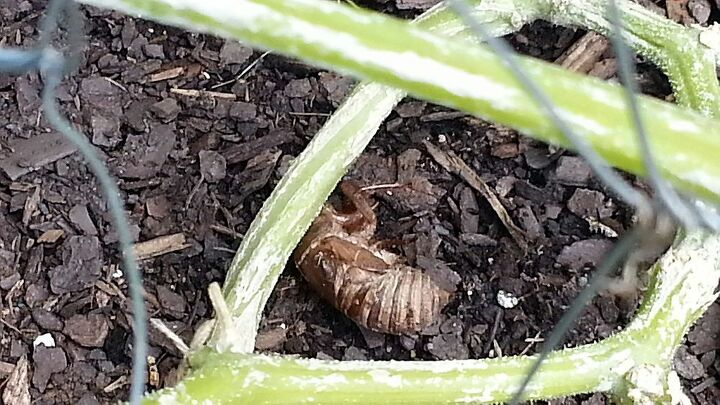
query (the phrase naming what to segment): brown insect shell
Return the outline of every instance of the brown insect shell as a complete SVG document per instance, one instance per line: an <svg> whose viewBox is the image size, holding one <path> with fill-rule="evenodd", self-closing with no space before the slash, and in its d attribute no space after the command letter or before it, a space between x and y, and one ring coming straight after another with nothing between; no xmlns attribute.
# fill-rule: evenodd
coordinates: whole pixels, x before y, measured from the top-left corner
<svg viewBox="0 0 720 405"><path fill-rule="evenodd" d="M397 334L416 332L431 324L449 300L450 292L441 289L427 276L415 269L401 264L398 256L369 242L375 231L375 222L366 220L359 212L341 213L330 205L326 205L311 226L295 252L294 260L298 268L309 283L321 296L357 323L365 327L379 332Z"/></svg>

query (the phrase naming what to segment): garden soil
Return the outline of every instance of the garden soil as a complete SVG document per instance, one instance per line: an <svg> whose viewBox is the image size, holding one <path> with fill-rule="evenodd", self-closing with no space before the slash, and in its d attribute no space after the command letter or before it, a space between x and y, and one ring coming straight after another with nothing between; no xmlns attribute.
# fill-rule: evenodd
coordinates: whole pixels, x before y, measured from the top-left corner
<svg viewBox="0 0 720 405"><path fill-rule="evenodd" d="M286 267L266 308L257 339L257 350L328 359L424 360L485 358L535 352L611 245L632 224L632 212L595 179L584 161L570 153L528 140L509 129L421 101L406 99L393 112L348 175L366 185L404 182L422 186L376 195L380 238L403 240L396 248L409 262L457 290L437 324L413 336L390 336L363 330L317 297L291 263ZM274 54L93 8L84 8L87 44L78 68L57 91L65 115L86 134L119 182L136 241L143 242L146 256L141 265L150 317L161 319L187 342L200 322L213 316L206 292L210 282L220 282L248 226L284 172L347 94L354 81ZM39 108L40 78L34 73L18 77L0 76L0 321L0 376L4 387L27 388L34 404L106 403L127 398L131 348L127 283L119 266L116 238L98 185L74 148L49 127ZM694 403L710 403L719 400L720 305L716 302L680 348L675 365ZM573 326L563 344L569 346L593 342L617 332L632 316L633 304L614 297L596 297ZM46 5L44 1L1 0L0 43L9 46L30 46L36 41L38 23ZM493 191L530 242L528 250L519 247L488 203L466 180L446 170L428 152L427 144L455 154ZM554 62L585 33L536 23L509 38L520 52ZM181 357L175 345L151 329L149 389L173 384ZM377 0L363 5L406 18L416 15L435 1ZM665 98L670 92L666 79L652 66L640 60L638 78L645 93ZM614 62L611 52L600 53L593 68L612 78ZM597 395L558 400L552 403L604 404L605 396ZM28 361L28 379L7 381L14 367Z"/></svg>

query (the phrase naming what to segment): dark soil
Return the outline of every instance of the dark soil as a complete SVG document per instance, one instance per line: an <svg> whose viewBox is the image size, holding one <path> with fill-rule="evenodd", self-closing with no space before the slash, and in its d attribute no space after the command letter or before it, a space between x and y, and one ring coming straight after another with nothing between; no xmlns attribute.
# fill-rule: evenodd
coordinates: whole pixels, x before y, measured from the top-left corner
<svg viewBox="0 0 720 405"><path fill-rule="evenodd" d="M409 178L426 179L433 185L431 194L379 195L380 235L406 241L402 247L411 264L458 284L456 293L437 326L411 337L387 336L362 330L318 298L290 264L269 301L258 339L258 350L334 359L466 359L532 353L539 347L532 342L548 334L614 239L608 229L621 234L629 226L631 213L593 178L583 160L523 138L514 132L426 102L407 100L400 104L349 175L367 184L401 182ZM119 181L137 242L175 234L164 252L142 262L150 316L162 319L188 342L198 324L212 315L206 292L209 282L221 281L242 235L283 172L332 113L351 86L352 81L270 53L235 80L263 54L233 42L197 35L96 9L85 9L88 44L78 71L65 82L58 94L64 113L88 136ZM116 239L98 186L77 152L50 128L39 110L40 79L33 73L18 77L0 76L0 282L2 301L0 375L4 380L23 357L30 361L29 390L33 403L103 403L127 398L131 347L126 280L119 268ZM697 404L718 401L720 304L715 303L680 351L676 365L689 394ZM488 183L532 242L528 253L518 248L486 202L461 179L442 169L427 153L423 140L456 153ZM565 345L578 345L607 337L629 320L631 308L610 297L596 298L568 334ZM9 46L31 46L45 1L3 0L0 10L0 43ZM538 22L510 38L521 52L553 61L583 33ZM157 332L151 330L151 389L173 384L179 351ZM409 18L435 1L419 0L376 1L364 5ZM640 64L640 81L645 91L662 97L670 92L664 77L651 66ZM602 403L605 397L596 395L556 403ZM219 92L197 96L173 92L173 88ZM593 218L605 225L604 233L584 218Z"/></svg>

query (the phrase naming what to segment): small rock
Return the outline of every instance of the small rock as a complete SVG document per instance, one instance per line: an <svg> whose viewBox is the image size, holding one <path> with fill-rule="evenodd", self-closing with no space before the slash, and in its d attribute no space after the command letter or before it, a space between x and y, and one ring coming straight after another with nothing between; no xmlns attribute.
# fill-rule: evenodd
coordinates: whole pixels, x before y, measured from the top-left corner
<svg viewBox="0 0 720 405"><path fill-rule="evenodd" d="M417 338L416 338L412 336L411 336L404 335L400 336L399 341L402 347L407 350L414 350L416 346L417 342Z"/></svg>
<svg viewBox="0 0 720 405"><path fill-rule="evenodd" d="M221 154L215 151L200 151L199 156L200 172L205 180L210 183L215 183L225 178L226 174L226 160Z"/></svg>
<svg viewBox="0 0 720 405"><path fill-rule="evenodd" d="M25 301L28 306L32 308L39 304L44 302L49 297L49 293L45 287L39 284L32 284L27 287L25 294Z"/></svg>
<svg viewBox="0 0 720 405"><path fill-rule="evenodd" d="M705 376L705 370L702 364L695 355L689 353L685 346L680 346L678 349L673 362L675 371L682 377L691 380L698 379Z"/></svg>
<svg viewBox="0 0 720 405"><path fill-rule="evenodd" d="M129 19L124 22L121 32L121 40L124 47L128 48L132 42L139 34L136 27L135 20Z"/></svg>
<svg viewBox="0 0 720 405"><path fill-rule="evenodd" d="M171 204L165 196L157 196L147 200L146 204L146 208L148 215L157 218L161 218L166 216L169 212Z"/></svg>
<svg viewBox="0 0 720 405"><path fill-rule="evenodd" d="M176 100L172 98L167 98L155 103L150 107L150 111L156 115L160 119L164 122L168 122L174 120L178 115L181 111L181 108Z"/></svg>
<svg viewBox="0 0 720 405"><path fill-rule="evenodd" d="M318 351L316 357L316 359L320 360L331 361L336 360L334 357L324 352L320 351Z"/></svg>
<svg viewBox="0 0 720 405"><path fill-rule="evenodd" d="M587 265L596 266L604 259L605 255L613 245L609 240L593 239L588 239L575 242L568 246L565 246L557 258L557 263L576 271L581 269Z"/></svg>
<svg viewBox="0 0 720 405"><path fill-rule="evenodd" d="M102 347L109 332L109 323L105 316L98 314L80 315L78 314L71 317L66 320L63 332L74 341L82 346L89 347Z"/></svg>
<svg viewBox="0 0 720 405"><path fill-rule="evenodd" d="M53 331L59 331L63 329L63 324L62 320L58 316L53 313L42 308L35 308L32 312L32 317L35 322L43 329Z"/></svg>
<svg viewBox="0 0 720 405"><path fill-rule="evenodd" d="M253 52L252 48L236 41L226 40L220 50L219 56L222 63L226 65L231 64L243 64L252 56Z"/></svg>
<svg viewBox="0 0 720 405"><path fill-rule="evenodd" d="M38 89L39 89L39 84L37 79L34 80L26 75L20 75L15 81L16 103L21 114L28 122L32 119L32 117L39 107L41 102Z"/></svg>
<svg viewBox="0 0 720 405"><path fill-rule="evenodd" d="M62 348L56 347L52 348L48 348L43 345L39 345L35 347L33 354L33 365L34 371L32 379L32 383L41 393L45 391L48 382L53 374L65 370L68 364L66 355Z"/></svg>
<svg viewBox="0 0 720 405"><path fill-rule="evenodd" d="M416 170L419 162L422 157L422 153L416 149L408 149L398 155L396 159L397 173L397 179L398 183L402 184L411 182L416 175Z"/></svg>
<svg viewBox="0 0 720 405"><path fill-rule="evenodd" d="M129 106L125 109L123 116L124 122L129 126L136 132L144 132L147 126L145 120L145 113L149 106L143 101L136 100L136 101L131 102Z"/></svg>
<svg viewBox="0 0 720 405"><path fill-rule="evenodd" d="M286 86L284 90L284 94L289 97L301 98L309 95L312 90L312 86L308 78L304 78L300 79L291 80Z"/></svg>
<svg viewBox="0 0 720 405"><path fill-rule="evenodd" d="M417 266L423 270L426 275L432 280L442 289L449 292L453 292L457 289L457 285L461 282L461 277L444 262L437 259L418 254L416 258Z"/></svg>
<svg viewBox="0 0 720 405"><path fill-rule="evenodd" d="M321 72L319 75L320 83L327 92L328 94L328 100L336 107L343 101L348 93L353 82L351 78L340 76L334 73L328 72Z"/></svg>
<svg viewBox="0 0 720 405"><path fill-rule="evenodd" d="M24 356L15 364L14 368L9 362L4 364L12 367L9 374L3 383L5 386L2 395L2 403L5 405L28 405L32 404L29 389L28 361L26 356Z"/></svg>
<svg viewBox="0 0 720 405"><path fill-rule="evenodd" d="M256 118L257 114L257 108L255 104L243 102L238 101L231 104L228 111L228 116L235 119L239 121L251 121Z"/></svg>
<svg viewBox="0 0 720 405"><path fill-rule="evenodd" d="M690 0L687 5L688 10L692 16L699 24L703 24L707 23L711 13L712 9L709 0Z"/></svg>
<svg viewBox="0 0 720 405"><path fill-rule="evenodd" d="M536 147L528 146L523 153L527 165L534 169L543 169L549 166L552 162L547 147Z"/></svg>
<svg viewBox="0 0 720 405"><path fill-rule="evenodd" d="M120 119L117 117L100 114L93 114L90 120L90 124L92 135L92 144L99 146L112 147L117 146L121 139L120 126Z"/></svg>
<svg viewBox="0 0 720 405"><path fill-rule="evenodd" d="M462 334L464 326L461 320L457 317L451 317L446 320L440 325L440 331L443 333L452 333L458 335Z"/></svg>
<svg viewBox="0 0 720 405"><path fill-rule="evenodd" d="M46 333L36 337L33 341L33 347L35 347L39 345L43 345L48 348L57 346L56 345L55 340L51 333Z"/></svg>
<svg viewBox="0 0 720 405"><path fill-rule="evenodd" d="M166 160L176 141L176 134L173 128L167 125L156 125L147 133L140 135L128 135L122 153L122 158L118 162L117 168L119 176L124 178L143 179L151 178L157 174Z"/></svg>
<svg viewBox="0 0 720 405"><path fill-rule="evenodd" d="M558 205L551 204L547 204L545 207L545 217L551 219L557 219L560 214L562 210L562 207Z"/></svg>
<svg viewBox="0 0 720 405"><path fill-rule="evenodd" d="M471 246L484 247L493 247L497 245L497 241L489 236L482 234L473 233L469 234L468 233L460 234L460 240L465 243Z"/></svg>
<svg viewBox="0 0 720 405"><path fill-rule="evenodd" d="M507 292L503 290L499 290L496 297L498 304L502 307L506 309L511 309L517 306L519 300L513 293Z"/></svg>
<svg viewBox="0 0 720 405"><path fill-rule="evenodd" d="M255 342L255 349L262 351L273 350L278 348L283 345L287 338L287 328L273 328L271 329L263 330L258 332Z"/></svg>
<svg viewBox="0 0 720 405"><path fill-rule="evenodd" d="M169 312L170 315L178 316L182 316L185 310L186 306L186 302L184 298L179 294L174 292L168 288L161 285L157 287L157 296L160 306L164 309Z"/></svg>
<svg viewBox="0 0 720 405"><path fill-rule="evenodd" d="M12 251L0 248L0 276L6 276L12 274L15 270L15 255Z"/></svg>
<svg viewBox="0 0 720 405"><path fill-rule="evenodd" d="M693 343L691 350L696 354L703 354L710 351L720 349L720 305L716 302L711 305L705 313L688 334L688 340Z"/></svg>
<svg viewBox="0 0 720 405"><path fill-rule="evenodd" d="M520 154L519 147L517 143L504 143L506 144L495 145L491 147L491 155L498 158L503 159L507 159L516 157Z"/></svg>
<svg viewBox="0 0 720 405"><path fill-rule="evenodd" d="M150 58L162 59L166 58L165 57L162 44L146 44L143 48L145 55Z"/></svg>
<svg viewBox="0 0 720 405"><path fill-rule="evenodd" d="M469 351L467 346L459 335L453 334L440 334L442 335L435 336L427 346L427 350L437 358L440 360L463 360L469 358Z"/></svg>
<svg viewBox="0 0 720 405"><path fill-rule="evenodd" d="M385 335L381 333L377 332L361 327L360 326L360 330L369 349L374 349L380 347L385 344Z"/></svg>
<svg viewBox="0 0 720 405"><path fill-rule="evenodd" d="M427 103L418 101L411 101L400 104L395 110L400 117L405 118L418 117L422 115L426 107Z"/></svg>
<svg viewBox="0 0 720 405"><path fill-rule="evenodd" d="M7 276L0 278L0 289L5 290L9 290L15 286L22 278L22 276L16 271L13 272L13 273Z"/></svg>
<svg viewBox="0 0 720 405"><path fill-rule="evenodd" d="M534 241L544 236L543 226L541 225L530 206L523 206L519 208L517 213L520 224L529 239Z"/></svg>
<svg viewBox="0 0 720 405"><path fill-rule="evenodd" d="M602 316L605 321L612 324L617 323L620 315L620 311L612 298L604 297L600 297L598 305Z"/></svg>
<svg viewBox="0 0 720 405"><path fill-rule="evenodd" d="M99 405L101 404L93 394L88 393L79 399L76 405Z"/></svg>
<svg viewBox="0 0 720 405"><path fill-rule="evenodd" d="M69 292L79 291L95 283L101 277L102 261L102 252L99 239L95 236L72 236L67 239L63 245L63 264L56 267L50 271L50 286L52 291L57 294L63 294Z"/></svg>
<svg viewBox="0 0 720 405"><path fill-rule="evenodd" d="M482 339L482 338L486 333L488 329L488 326L484 324L479 324L473 326L467 333L466 339L469 343L470 347L477 358L483 356L484 345Z"/></svg>
<svg viewBox="0 0 720 405"><path fill-rule="evenodd" d="M80 89L78 93L86 104L90 104L94 106L102 107L106 109L112 106L114 100L117 99L120 94L121 90L105 78L99 76L93 76L83 79L80 84Z"/></svg>
<svg viewBox="0 0 720 405"><path fill-rule="evenodd" d="M70 211L68 215L70 220L73 225L85 235L94 236L98 234L97 228L95 226L90 216L86 205L82 204L78 204L73 207Z"/></svg>
<svg viewBox="0 0 720 405"><path fill-rule="evenodd" d="M343 356L342 360L347 361L363 361L367 360L367 356L364 351L354 346L349 346L346 350Z"/></svg>
<svg viewBox="0 0 720 405"><path fill-rule="evenodd" d="M427 10L431 7L438 3L441 0L396 0L396 5L398 9L403 10L411 9L422 10Z"/></svg>
<svg viewBox="0 0 720 405"><path fill-rule="evenodd" d="M479 207L477 199L473 191L470 187L464 187L460 193L459 203L460 215L460 227L462 233L471 234L475 234L478 232L479 222Z"/></svg>
<svg viewBox="0 0 720 405"><path fill-rule="evenodd" d="M599 217L605 217L608 215L601 215L604 207L603 203L605 196L601 193L597 191L584 189L576 189L572 196L568 201L567 206L570 211L583 218L588 217L598 218Z"/></svg>
<svg viewBox="0 0 720 405"><path fill-rule="evenodd" d="M581 186L587 185L592 175L592 171L590 167L582 158L573 156L562 156L559 160L555 173L556 181L564 185Z"/></svg>

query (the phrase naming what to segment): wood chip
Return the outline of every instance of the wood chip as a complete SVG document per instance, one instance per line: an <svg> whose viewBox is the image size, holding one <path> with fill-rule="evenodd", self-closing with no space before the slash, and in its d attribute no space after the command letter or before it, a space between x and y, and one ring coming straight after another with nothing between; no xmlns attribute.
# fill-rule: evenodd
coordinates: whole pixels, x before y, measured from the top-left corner
<svg viewBox="0 0 720 405"><path fill-rule="evenodd" d="M103 392L108 393L110 393L124 386L129 384L129 380L127 376L123 375L118 378L103 388Z"/></svg>
<svg viewBox="0 0 720 405"><path fill-rule="evenodd" d="M293 134L286 131L277 130L271 132L267 135L251 141L231 146L224 150L222 154L228 165L236 164L240 162L246 161L258 155L262 152L289 142L293 140Z"/></svg>
<svg viewBox="0 0 720 405"><path fill-rule="evenodd" d="M555 62L566 69L582 73L588 73L601 58L603 54L607 51L610 45L609 40L603 36L594 32L588 32L563 53Z"/></svg>
<svg viewBox="0 0 720 405"><path fill-rule="evenodd" d="M33 215L37 209L41 199L40 194L40 187L36 186L34 190L26 199L24 206L22 221L24 225L28 225Z"/></svg>
<svg viewBox="0 0 720 405"><path fill-rule="evenodd" d="M8 376L15 370L16 366L14 364L2 361L0 361L0 378L5 378Z"/></svg>
<svg viewBox="0 0 720 405"><path fill-rule="evenodd" d="M173 79L178 77L185 72L185 67L176 67L169 69L165 70L155 73L151 74L148 79L148 82L155 82Z"/></svg>
<svg viewBox="0 0 720 405"><path fill-rule="evenodd" d="M189 97L196 97L216 98L232 100L236 100L236 95L231 93L226 93L211 91L200 90L192 89L188 89L172 88L170 91L171 93Z"/></svg>
<svg viewBox="0 0 720 405"><path fill-rule="evenodd" d="M13 181L25 174L70 155L76 151L76 147L60 133L53 133L35 136L33 138L20 140L11 144L13 152L9 155L0 159L0 169Z"/></svg>
<svg viewBox="0 0 720 405"><path fill-rule="evenodd" d="M138 260L144 260L184 249L190 247L191 245L187 243L183 232L159 237L146 241L134 244L133 248L137 256Z"/></svg>
<svg viewBox="0 0 720 405"><path fill-rule="evenodd" d="M26 356L22 356L19 360L7 381L6 382L6 386L2 396L3 403L7 405L31 405L31 399L29 391L29 365Z"/></svg>
<svg viewBox="0 0 720 405"><path fill-rule="evenodd" d="M503 224L515 241L523 250L527 250L528 244L525 234L514 222L505 208L489 186L459 157L451 151L445 152L429 142L425 141L423 143L434 160L448 171L459 176L486 199L496 213Z"/></svg>
<svg viewBox="0 0 720 405"><path fill-rule="evenodd" d="M64 230L60 229L51 229L44 232L37 240L38 243L45 243L52 244L58 241L64 234Z"/></svg>

